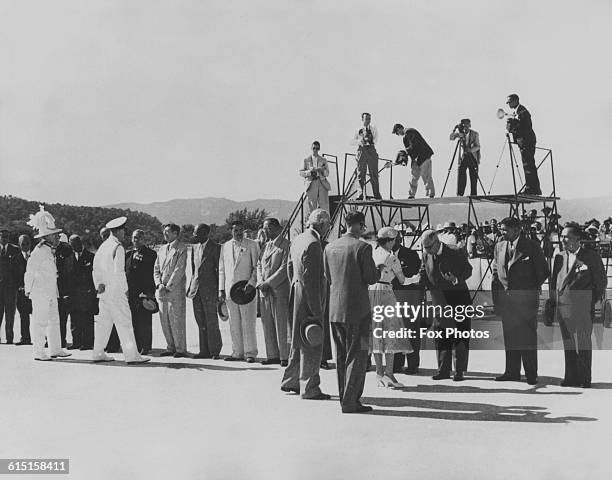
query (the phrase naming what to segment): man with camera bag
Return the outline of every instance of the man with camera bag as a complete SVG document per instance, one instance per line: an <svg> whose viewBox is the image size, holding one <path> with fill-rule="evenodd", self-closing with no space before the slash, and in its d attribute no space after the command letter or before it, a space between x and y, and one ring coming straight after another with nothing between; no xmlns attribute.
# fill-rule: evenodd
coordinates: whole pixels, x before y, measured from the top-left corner
<svg viewBox="0 0 612 480"><path fill-rule="evenodd" d="M467 181L466 170L469 170L470 182L470 196L477 196L478 171L480 160L480 145L478 132L471 129L471 120L466 118L461 120L459 124L455 126L450 135L450 140L453 141L459 139L461 143L461 149L462 153L459 162L457 186L457 196L463 196Z"/></svg>

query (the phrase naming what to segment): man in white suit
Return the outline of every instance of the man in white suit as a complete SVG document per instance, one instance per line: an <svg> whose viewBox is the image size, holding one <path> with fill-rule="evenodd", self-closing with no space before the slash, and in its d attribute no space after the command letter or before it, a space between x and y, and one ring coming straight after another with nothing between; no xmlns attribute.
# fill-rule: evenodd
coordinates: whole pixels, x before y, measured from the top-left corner
<svg viewBox="0 0 612 480"><path fill-rule="evenodd" d="M232 223L232 239L222 245L219 261L219 301L226 301L229 313L230 331L232 343L232 355L224 360L229 361L242 360L245 356L248 363L253 363L257 355L256 324L257 309L255 298L246 305L238 305L231 298L229 294L231 288L237 281L248 281L247 289L255 289L257 278L257 264L259 256L259 247L256 241L244 238L244 225L239 221Z"/></svg>
<svg viewBox="0 0 612 480"><path fill-rule="evenodd" d="M261 316L264 332L267 359L260 363L265 364L280 364L285 367L288 365L289 351L288 331L290 331L289 322L289 311L288 307L290 287L287 271L287 264L291 242L280 236L282 229L281 225L276 218L267 218L264 222L263 227L268 239L257 266L258 282L257 287L261 295Z"/></svg>
<svg viewBox="0 0 612 480"><path fill-rule="evenodd" d="M159 356L173 356L177 358L185 357L187 353L186 344L186 272L187 250L185 244L179 241L180 227L175 224L168 224L164 226L163 234L167 244L159 249L154 268L154 278L156 286L156 294L159 304L159 311L162 330L167 343L167 348Z"/></svg>
<svg viewBox="0 0 612 480"><path fill-rule="evenodd" d="M99 298L99 312L94 321L94 345L92 358L94 362L114 361L114 358L107 355L104 350L107 344L114 324L116 328L125 359L128 364L136 364L148 362L150 358L142 357L138 351L134 335L128 299L128 286L125 271L125 250L121 243L125 236L125 227L126 217L120 217L107 223L106 227L110 232L109 236L102 244L94 256L92 276Z"/></svg>
<svg viewBox="0 0 612 480"><path fill-rule="evenodd" d="M308 205L308 214L317 208L319 208L329 211L329 193L331 187L327 178L329 174L329 169L327 160L323 157L319 155L320 145L319 141L314 141L311 147L312 151L312 155L304 159L302 168L298 172L304 179L305 189Z"/></svg>

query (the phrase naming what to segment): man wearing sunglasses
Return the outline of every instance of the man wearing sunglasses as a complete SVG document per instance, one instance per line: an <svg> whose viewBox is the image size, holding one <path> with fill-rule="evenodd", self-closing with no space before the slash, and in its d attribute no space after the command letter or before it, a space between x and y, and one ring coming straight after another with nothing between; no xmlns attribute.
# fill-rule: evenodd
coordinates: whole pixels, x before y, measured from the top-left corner
<svg viewBox="0 0 612 480"><path fill-rule="evenodd" d="M308 214L318 208L320 208L329 212L329 191L331 187L327 178L329 174L329 167L326 159L319 155L320 149L320 142L314 141L311 146L312 154L303 160L303 166L299 171L300 176L304 177L305 189L308 205Z"/></svg>

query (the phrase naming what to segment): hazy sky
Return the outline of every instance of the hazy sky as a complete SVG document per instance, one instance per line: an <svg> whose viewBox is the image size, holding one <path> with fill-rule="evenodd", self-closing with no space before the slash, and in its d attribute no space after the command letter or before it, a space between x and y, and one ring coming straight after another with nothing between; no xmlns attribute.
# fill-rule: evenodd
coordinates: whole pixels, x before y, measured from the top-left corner
<svg viewBox="0 0 612 480"><path fill-rule="evenodd" d="M380 131L379 155L394 158L402 140L389 132L396 121L418 128L434 149L434 178L441 191L454 145L447 140L451 128L461 117L469 116L482 137L482 176L488 189L504 142L504 123L494 116L509 92L517 92L532 114L539 145L554 149L558 193L565 198L608 194L612 168L609 139L612 128L612 1L467 1L247 0L243 1L163 0L38 0L0 1L0 192L37 200L93 205L130 201L145 202L211 196L243 200L259 198L297 199L303 185L296 172L313 139L320 139L324 152L340 154L354 149L349 142L363 111L370 111ZM395 197L407 197L407 171L396 169ZM497 193L508 189L508 158L504 158L496 180Z"/></svg>

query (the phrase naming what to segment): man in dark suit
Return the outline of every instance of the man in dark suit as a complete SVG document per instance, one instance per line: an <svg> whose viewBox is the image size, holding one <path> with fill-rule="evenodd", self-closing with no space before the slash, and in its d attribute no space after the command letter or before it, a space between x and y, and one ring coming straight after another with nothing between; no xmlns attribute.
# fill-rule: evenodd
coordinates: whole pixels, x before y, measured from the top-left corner
<svg viewBox="0 0 612 480"><path fill-rule="evenodd" d="M154 266L157 256L156 252L145 245L145 231L136 228L132 234L132 240L133 248L126 252L125 268L128 287L128 301L131 313L133 329L138 351L142 354L148 354L152 347L152 313L142 306L141 295L145 295L151 298L155 298Z"/></svg>
<svg viewBox="0 0 612 480"><path fill-rule="evenodd" d="M0 232L0 328L4 317L6 320L5 327L6 337L6 344L13 344L13 332L17 293L17 283L15 275L15 267L14 262L19 254L19 248L9 242L9 231L3 228Z"/></svg>
<svg viewBox="0 0 612 480"><path fill-rule="evenodd" d="M414 351L406 354L400 353L395 354L394 365L394 373L417 374L420 363L420 354L421 340L418 335L419 328L427 326L423 318L420 317L413 322L408 319L404 319L405 327L412 331L414 337L409 340ZM421 266L421 259L417 251L408 248L403 245L403 235L401 232L396 236L393 250L394 254L398 257L404 274L407 279L419 273ZM418 284L406 285L400 284L399 280L395 277L392 281L393 291L398 303L407 303L411 305L419 305L424 299L424 288ZM403 370L404 364L407 360L407 367Z"/></svg>
<svg viewBox="0 0 612 480"><path fill-rule="evenodd" d="M403 143L405 147L406 156L411 158L411 176L409 198L414 198L417 190L419 178L422 178L425 186L426 196L432 198L435 196L435 189L432 174L432 162L431 158L434 152L419 132L413 128L405 128L400 123L394 125L392 133L399 136L403 136Z"/></svg>
<svg viewBox="0 0 612 480"><path fill-rule="evenodd" d="M372 313L368 290L368 286L377 282L380 278L380 272L373 259L371 246L360 239L365 229L365 218L362 212L350 211L345 218L347 233L327 245L324 255L325 275L330 284L330 293L329 306L333 337L336 345L339 397L343 413L363 413L371 411L372 407L361 405L360 398L363 392L367 367L369 338L372 319Z"/></svg>
<svg viewBox="0 0 612 480"><path fill-rule="evenodd" d="M72 264L73 252L71 247L68 242L66 235L62 233L60 237L60 242L55 251L56 266L58 273L57 285L59 294L58 303L60 322L61 347L66 349L67 341L67 324L69 313L69 299L71 287L73 283L72 272Z"/></svg>
<svg viewBox="0 0 612 480"><path fill-rule="evenodd" d="M598 252L581 246L580 241L582 233L578 224L566 224L560 237L565 251L555 256L550 283L551 298L555 301L565 352L565 374L560 386L581 386L588 389L591 385L592 343L591 337L592 333L595 304L606 293L607 277L602 260Z"/></svg>
<svg viewBox="0 0 612 480"><path fill-rule="evenodd" d="M31 238L27 235L21 235L19 238L19 245L20 255L15 256L15 273L17 281L17 285L18 289L16 306L20 316L20 328L21 336L20 341L15 345L31 345L30 326L30 316L32 312L32 301L25 295L24 286L24 278L28 261L31 254Z"/></svg>
<svg viewBox="0 0 612 480"><path fill-rule="evenodd" d="M187 292L187 297L192 299L194 314L199 331L199 352L193 358L207 358L218 359L222 348L222 342L217 311L219 284L219 267L220 245L209 239L210 227L205 224L199 224L195 229L194 233L196 242L192 245L191 266L191 280Z"/></svg>
<svg viewBox="0 0 612 480"><path fill-rule="evenodd" d="M507 217L500 222L500 229L503 239L496 244L492 269L492 290L496 291L496 309L501 313L506 359L505 372L500 376L496 377L496 381L520 381L521 359L528 384L537 385L537 315L539 304L539 290L549 274L548 264L538 243L521 235L521 223L517 218Z"/></svg>
<svg viewBox="0 0 612 480"><path fill-rule="evenodd" d="M94 315L97 310L97 297L92 275L94 254L84 248L82 240L79 235L70 235L69 242L73 252L72 257L68 260L70 264L71 285L68 302L70 311L71 331L73 340L71 349L93 350L94 334Z"/></svg>
<svg viewBox="0 0 612 480"><path fill-rule="evenodd" d="M325 301L325 282L321 239L329 229L330 217L328 212L322 209L315 209L310 215L308 221L309 228L294 239L291 245L287 269L288 276L291 282L290 309L293 314L292 339L288 365L284 373L280 389L286 392L301 393L302 399L317 400L328 400L331 396L321 392L319 371L322 354L322 344L310 344L305 331L308 323L313 322L322 327Z"/></svg>
<svg viewBox="0 0 612 480"><path fill-rule="evenodd" d="M454 307L471 305L472 301L466 282L472 273L472 267L463 251L454 246L447 245L439 240L437 232L433 230L427 230L422 234L421 241L423 249L423 261L420 272L421 276L420 284L431 291L432 304L442 306L449 305ZM452 366L453 349L455 353L455 370L454 381L462 381L468 364L469 348L469 338L448 338L445 334L445 328L455 328L460 331L471 331L471 319L468 317L461 321L443 316L435 319L435 330L444 332L442 338L435 338L439 369L437 374L431 377L435 380L449 379Z"/></svg>
<svg viewBox="0 0 612 480"><path fill-rule="evenodd" d="M525 177L525 194L541 195L541 190L535 160L536 136L533 130L531 116L529 112L519 101L519 96L516 94L512 94L507 97L506 103L514 112L514 116L507 119L507 131L513 135L514 141L518 146L521 154Z"/></svg>

